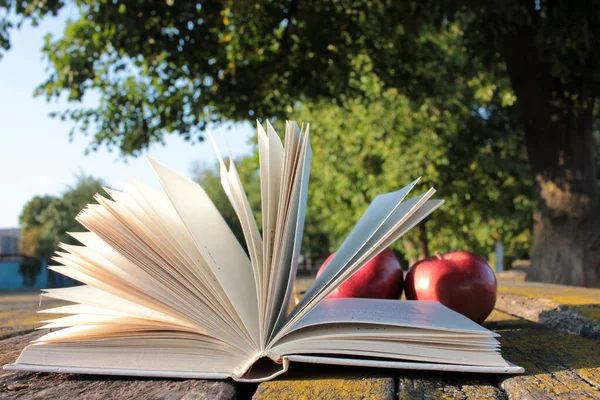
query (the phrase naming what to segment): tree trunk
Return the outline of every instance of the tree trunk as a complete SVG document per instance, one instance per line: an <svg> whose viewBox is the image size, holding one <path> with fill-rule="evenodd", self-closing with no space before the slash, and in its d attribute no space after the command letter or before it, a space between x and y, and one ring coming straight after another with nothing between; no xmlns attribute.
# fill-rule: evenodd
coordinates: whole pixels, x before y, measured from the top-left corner
<svg viewBox="0 0 600 400"><path fill-rule="evenodd" d="M517 98L517 105L523 125L529 161L534 180L534 196L537 208L534 217L534 245L531 256L532 264L527 279L545 282L595 287L600 287L600 216L593 136L593 104L581 105L563 97L564 90L557 79L550 76L549 66L539 60L533 33L523 33L506 42L503 51L511 83Z"/></svg>
<svg viewBox="0 0 600 400"><path fill-rule="evenodd" d="M418 245L419 255L419 259L423 259L429 256L428 244L427 233L425 225L426 221L422 220L418 225L419 239Z"/></svg>
<svg viewBox="0 0 600 400"><path fill-rule="evenodd" d="M417 226L418 233L418 237L416 243L406 238L403 239L403 243L406 257L410 267L416 263L416 262L425 258L429 256L427 233L425 225L425 221L421 221Z"/></svg>
<svg viewBox="0 0 600 400"><path fill-rule="evenodd" d="M405 249L405 253L407 258L409 268L413 266L413 265L420 259L413 254L417 253L415 251L415 246L413 242L407 239L403 239L403 244Z"/></svg>

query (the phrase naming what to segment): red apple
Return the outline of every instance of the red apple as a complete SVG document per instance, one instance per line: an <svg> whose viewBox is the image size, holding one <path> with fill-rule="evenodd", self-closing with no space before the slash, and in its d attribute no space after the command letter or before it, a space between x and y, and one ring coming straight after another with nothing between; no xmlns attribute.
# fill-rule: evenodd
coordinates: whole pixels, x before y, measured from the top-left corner
<svg viewBox="0 0 600 400"><path fill-rule="evenodd" d="M401 267L398 260L390 249L385 249L362 267L340 286L327 296L327 298L346 298L350 297L359 298L372 298L397 299L401 296L403 284L403 275ZM335 254L334 252L325 261L318 271L317 276L321 274Z"/></svg>
<svg viewBox="0 0 600 400"><path fill-rule="evenodd" d="M453 310L467 317L480 324L487 318L494 308L497 294L497 281L493 271L485 259L476 254L468 252L454 252L443 255L436 252L436 256L427 258L413 265L406 276L405 291L407 300L429 300L438 301Z"/></svg>

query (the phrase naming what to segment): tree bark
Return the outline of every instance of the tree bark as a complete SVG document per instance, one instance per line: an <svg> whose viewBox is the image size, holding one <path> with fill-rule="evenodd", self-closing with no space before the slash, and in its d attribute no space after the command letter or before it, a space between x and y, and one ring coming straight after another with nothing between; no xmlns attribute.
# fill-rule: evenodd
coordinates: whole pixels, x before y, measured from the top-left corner
<svg viewBox="0 0 600 400"><path fill-rule="evenodd" d="M541 61L536 48L534 33L522 32L505 42L503 52L509 77L517 98L517 105L523 125L529 162L534 179L534 196L537 208L534 217L534 244L531 256L532 264L527 279L545 282L594 287L600 287L600 210L593 137L593 104L578 104L563 96L564 90L558 80L550 75L550 66Z"/></svg>

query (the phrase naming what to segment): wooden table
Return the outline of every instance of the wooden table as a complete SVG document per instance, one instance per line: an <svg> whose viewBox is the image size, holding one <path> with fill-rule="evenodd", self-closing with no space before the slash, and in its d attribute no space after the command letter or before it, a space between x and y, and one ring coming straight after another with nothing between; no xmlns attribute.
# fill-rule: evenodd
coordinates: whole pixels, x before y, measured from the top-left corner
<svg viewBox="0 0 600 400"><path fill-rule="evenodd" d="M526 369L526 374L515 376L412 372L405 371L296 364L280 379L256 385L227 381L135 379L63 374L29 373L0 370L0 399L68 398L103 399L139 398L146 399L317 399L321 398L342 399L422 399L439 398L462 399L473 398L508 399L600 399L600 322L600 290L585 289L560 286L503 281L500 286L497 308L486 322L487 327L500 333L504 357ZM24 346L31 340L39 336L39 332L23 332L19 336L12 330L0 343L0 366L14 361Z"/></svg>

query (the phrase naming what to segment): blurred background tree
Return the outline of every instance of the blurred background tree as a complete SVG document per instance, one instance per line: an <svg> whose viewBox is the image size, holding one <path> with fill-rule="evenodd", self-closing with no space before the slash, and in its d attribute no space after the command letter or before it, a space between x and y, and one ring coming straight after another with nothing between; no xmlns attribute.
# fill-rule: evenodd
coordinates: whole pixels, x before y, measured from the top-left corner
<svg viewBox="0 0 600 400"><path fill-rule="evenodd" d="M43 213L52 202L56 200L56 197L47 195L45 196L36 196L26 203L19 217L19 221L22 231L20 249L24 254L45 258L53 253L54 249L54 243L46 238L44 234L44 222L41 217Z"/></svg>
<svg viewBox="0 0 600 400"><path fill-rule="evenodd" d="M497 94L478 100L479 85L462 88L462 94L477 105L478 113L451 98L446 98L438 105L432 99L417 105L394 89L386 89L374 74L362 74L367 96L349 100L338 106L325 101L304 104L296 110L296 117L311 122L313 157L308 213L318 219L320 229L329 234L330 252L338 247L366 208L377 194L396 190L420 176L424 178L416 188L422 192L433 186L438 190L436 197L445 199L447 203L395 245L411 265L417 260L428 256L435 250L443 252L467 249L487 256L498 239L503 241L508 259L526 256L531 245L532 201L529 192L531 182L521 133L512 119L514 113L499 106L501 99Z"/></svg>
<svg viewBox="0 0 600 400"><path fill-rule="evenodd" d="M78 213L89 203L93 202L93 196L102 191L103 184L101 180L80 173L76 178L76 183L66 189L60 197L46 196L36 196L25 205L19 219L21 225L22 235L21 250L27 254L49 260L53 255L59 243L74 244L78 243L66 232L80 232L85 230L75 219Z"/></svg>
<svg viewBox="0 0 600 400"><path fill-rule="evenodd" d="M415 2L378 0L368 1L315 0L280 2L225 1L221 2L142 1L114 3L102 0L73 1L81 17L68 22L63 38L48 37L44 50L51 67L47 81L41 84L37 93L52 98L65 94L75 107L57 116L74 120L78 130L91 135L90 149L116 146L124 155L135 154L171 131L191 140L201 140L204 129L224 120L244 120L266 116L281 118L296 114L301 103L309 109L323 102L343 107L370 98L361 80L370 78L361 65L368 65L383 87L382 94L394 89L408 100L413 111L424 107L421 131L437 132L414 143L430 142L455 153L463 144L477 179L487 150L490 158L502 151L518 165L526 148L534 206L534 240L530 278L547 282L600 286L600 216L596 150L593 133L600 79L598 72L600 20L595 1L425 1ZM60 11L61 1L25 1L5 0L0 3L18 17L0 14L0 46L9 47L9 30L22 20L35 20ZM458 108L457 139L446 138L436 124L440 115ZM88 92L100 93L99 107L84 110L76 104ZM435 159L430 181L442 180L451 170ZM516 116L525 139L515 139L513 121ZM488 150L483 148L495 122L498 130ZM493 160L494 167L508 168L512 164ZM481 100L503 110L480 108ZM343 140L350 143L355 132L346 132ZM468 188L474 203L481 195ZM391 136L406 127L394 126ZM481 134L478 123L491 130ZM470 148L482 153L473 159ZM516 171L501 171L509 176L517 176ZM455 189L465 197L466 187ZM453 175L455 182L469 182ZM451 153L439 158L452 160Z"/></svg>

